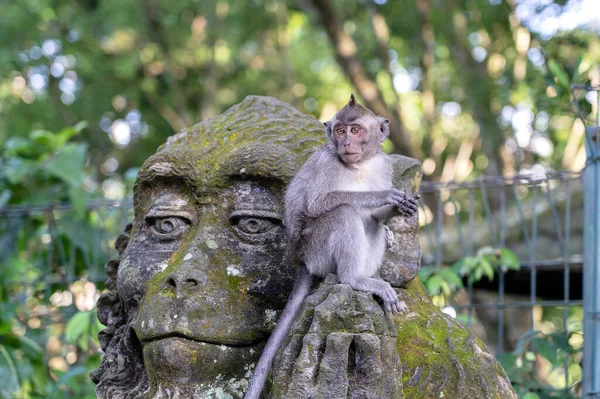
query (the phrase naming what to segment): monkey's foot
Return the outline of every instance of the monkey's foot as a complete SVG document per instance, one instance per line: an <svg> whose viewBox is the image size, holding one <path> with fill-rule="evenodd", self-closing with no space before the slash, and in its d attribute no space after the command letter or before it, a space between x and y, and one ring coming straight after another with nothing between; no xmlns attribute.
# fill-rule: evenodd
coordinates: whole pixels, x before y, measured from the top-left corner
<svg viewBox="0 0 600 399"><path fill-rule="evenodd" d="M398 296L395 290L386 282L387 286L381 296L384 302L384 306L387 311L393 313L391 314L396 314L400 313L401 309L400 300L399 302Z"/></svg>

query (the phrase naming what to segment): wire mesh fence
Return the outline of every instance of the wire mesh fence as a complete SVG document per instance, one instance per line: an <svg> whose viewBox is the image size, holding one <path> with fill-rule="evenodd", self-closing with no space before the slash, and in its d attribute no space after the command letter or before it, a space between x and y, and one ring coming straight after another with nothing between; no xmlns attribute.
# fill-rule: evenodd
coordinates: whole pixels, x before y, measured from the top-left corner
<svg viewBox="0 0 600 399"><path fill-rule="evenodd" d="M530 373L530 377L547 384L549 390L564 390L564 397L578 393L581 376L583 304L582 281L583 192L580 173L564 171L516 176L510 178L490 177L462 183L423 183L420 215L424 267L442 268L465 259L472 259L473 264L501 254L505 248L519 259L519 267L509 269L500 261L489 265L494 269L493 280L487 278L473 279L472 275L465 278L465 289L462 293L437 303L470 325L500 357L506 353L505 369L514 366L512 377Z"/></svg>
<svg viewBox="0 0 600 399"><path fill-rule="evenodd" d="M583 196L580 173L554 172L537 175L485 178L463 183L422 183L420 211L422 262L424 268L443 269L467 258L476 263L505 249L518 257L518 267L506 268L501 262L492 264L493 278L484 270L477 280L464 275L464 289L434 298L436 304L466 323L500 356L508 356L508 365L514 362L513 378L543 381L549 386L568 395L576 392L581 379L582 312L582 262ZM82 362L81 350L69 335L65 324L75 312L90 311L104 286L104 263L116 254L113 246L114 240L126 224L133 219L131 199L120 202L98 202L89 204L87 217L79 219L67 204L9 207L0 211L0 287L15 306L15 317L23 330L39 332L38 340L44 351L44 360L50 368L65 372ZM96 346L88 351L99 351Z"/></svg>
<svg viewBox="0 0 600 399"><path fill-rule="evenodd" d="M50 204L31 206L14 206L0 210L0 398L26 398L35 397L54 398L93 398L93 385L87 374L99 364L100 354L96 336L101 327L94 312L95 303L106 279L103 264L117 253L112 244L127 221L132 219L131 201L121 202L97 202L89 204L87 215L81 218L67 204Z"/></svg>

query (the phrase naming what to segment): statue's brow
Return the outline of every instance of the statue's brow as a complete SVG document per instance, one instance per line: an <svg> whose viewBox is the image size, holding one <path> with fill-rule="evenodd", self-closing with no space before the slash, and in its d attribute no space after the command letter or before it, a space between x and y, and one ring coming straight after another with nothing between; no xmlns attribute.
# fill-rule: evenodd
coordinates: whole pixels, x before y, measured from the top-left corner
<svg viewBox="0 0 600 399"><path fill-rule="evenodd" d="M297 168L296 162L291 152L262 146L251 146L241 150L222 162L219 171L223 177L254 177L260 179L274 179L286 181L294 175Z"/></svg>

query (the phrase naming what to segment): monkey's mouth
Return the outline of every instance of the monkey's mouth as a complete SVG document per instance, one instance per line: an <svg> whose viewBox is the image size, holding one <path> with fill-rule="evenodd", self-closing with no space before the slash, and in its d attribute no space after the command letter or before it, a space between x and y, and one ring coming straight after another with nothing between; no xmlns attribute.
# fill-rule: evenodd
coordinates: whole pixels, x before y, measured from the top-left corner
<svg viewBox="0 0 600 399"><path fill-rule="evenodd" d="M349 160L355 161L361 158L361 153L359 152L355 152L349 153L351 152L347 152L343 154L343 157L348 159Z"/></svg>

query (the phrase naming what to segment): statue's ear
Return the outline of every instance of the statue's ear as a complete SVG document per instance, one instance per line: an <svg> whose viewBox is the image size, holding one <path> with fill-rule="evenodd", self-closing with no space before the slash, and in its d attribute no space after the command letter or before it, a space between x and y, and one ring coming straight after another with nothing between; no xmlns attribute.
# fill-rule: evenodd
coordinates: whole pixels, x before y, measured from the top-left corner
<svg viewBox="0 0 600 399"><path fill-rule="evenodd" d="M324 125L326 130L326 134L328 138L330 138L332 133L332 123L331 121L327 121L323 123L325 124Z"/></svg>
<svg viewBox="0 0 600 399"><path fill-rule="evenodd" d="M378 121L379 119L380 135L380 141L382 142L388 137L389 133L389 123L390 123L388 119L379 116Z"/></svg>

